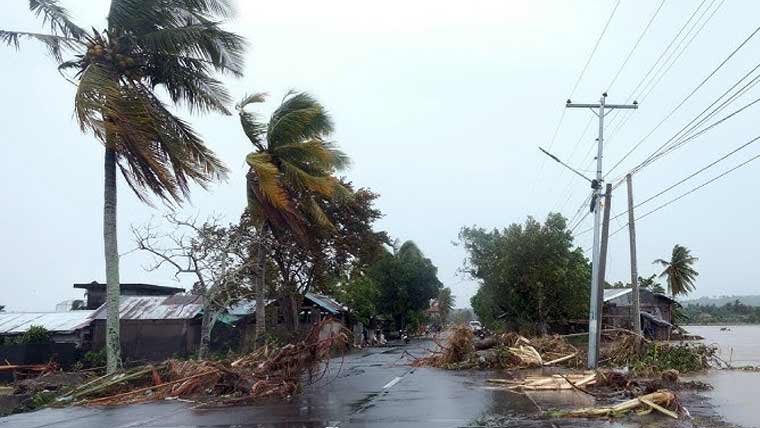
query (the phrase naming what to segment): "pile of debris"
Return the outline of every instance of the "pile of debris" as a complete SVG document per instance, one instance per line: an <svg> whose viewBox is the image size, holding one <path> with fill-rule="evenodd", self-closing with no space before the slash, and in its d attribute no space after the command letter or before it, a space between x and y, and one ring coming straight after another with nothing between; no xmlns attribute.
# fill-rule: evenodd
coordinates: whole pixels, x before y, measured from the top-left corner
<svg viewBox="0 0 760 428"><path fill-rule="evenodd" d="M141 366L125 372L99 377L72 390L57 398L56 402L103 406L129 404L155 400L174 399L186 399L219 404L233 404L268 397L286 397L300 391L302 379L308 375L308 380L313 382L315 373L322 373L334 349L345 349L349 342L347 335L343 332L320 339L321 325L316 325L304 340L275 349L265 346L254 352L232 361L169 360L161 364Z"/></svg>
<svg viewBox="0 0 760 428"><path fill-rule="evenodd" d="M646 375L657 374L670 370L676 370L681 373L685 373L704 370L724 364L718 356L718 348L713 345L707 345L699 343L684 343L654 342L633 334L621 333L612 338L602 349L601 362L607 366L620 367L629 367L636 373Z"/></svg>
<svg viewBox="0 0 760 428"><path fill-rule="evenodd" d="M675 394L671 391L665 389L640 396L612 406L603 406L555 412L549 412L547 415L557 417L618 417L634 411L637 415L644 415L656 411L675 419L679 419L679 414L688 415L688 413L680 404Z"/></svg>
<svg viewBox="0 0 760 428"><path fill-rule="evenodd" d="M546 336L530 340L516 333L508 332L481 340L477 340L470 329L465 326L457 326L452 329L446 344L437 343L439 350L433 350L429 356L416 359L411 365L418 367L423 366L451 369L477 368L486 369L513 369L551 366L561 364L575 367L581 362L579 351L559 336Z"/></svg>
<svg viewBox="0 0 760 428"><path fill-rule="evenodd" d="M452 328L446 344L436 343L441 350L433 350L429 356L418 358L411 364L416 367L422 367L426 366L451 369L466 368L472 368L476 354L474 343L474 335L472 331L468 326L460 325Z"/></svg>

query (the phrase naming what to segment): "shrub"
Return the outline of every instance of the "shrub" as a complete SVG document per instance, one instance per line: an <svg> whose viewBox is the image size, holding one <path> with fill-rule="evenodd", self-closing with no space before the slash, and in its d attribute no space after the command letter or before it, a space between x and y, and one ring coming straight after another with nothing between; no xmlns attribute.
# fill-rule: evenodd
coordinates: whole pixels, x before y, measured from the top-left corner
<svg viewBox="0 0 760 428"><path fill-rule="evenodd" d="M23 345L32 344L44 344L52 342L50 332L42 326L32 325L24 334L17 339L17 344Z"/></svg>

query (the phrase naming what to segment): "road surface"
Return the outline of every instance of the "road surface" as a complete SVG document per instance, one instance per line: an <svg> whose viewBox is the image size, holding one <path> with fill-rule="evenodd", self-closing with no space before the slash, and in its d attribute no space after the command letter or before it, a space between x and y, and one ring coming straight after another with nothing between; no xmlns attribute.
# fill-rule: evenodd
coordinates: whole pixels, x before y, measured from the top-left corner
<svg viewBox="0 0 760 428"><path fill-rule="evenodd" d="M194 409L192 403L169 401L104 409L79 408L51 409L0 418L0 428L197 428L312 427L470 427L496 423L500 426L554 426L547 421L527 421L523 418L538 411L535 402L526 396L486 386L485 379L495 373L471 371L460 372L408 367L406 354L424 355L433 344L429 341L413 341L410 345L366 349L331 361L328 375L316 384L308 386L302 394L288 401L270 401L242 407L208 410ZM587 398L570 393L554 405L584 405Z"/></svg>

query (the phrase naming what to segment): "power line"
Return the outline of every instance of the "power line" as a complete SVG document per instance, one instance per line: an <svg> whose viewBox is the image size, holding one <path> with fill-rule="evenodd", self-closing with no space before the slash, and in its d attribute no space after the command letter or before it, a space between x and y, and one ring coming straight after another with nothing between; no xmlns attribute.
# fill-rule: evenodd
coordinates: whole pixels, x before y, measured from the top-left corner
<svg viewBox="0 0 760 428"><path fill-rule="evenodd" d="M685 197L735 171L760 158L760 154L757 154L749 159L722 173L682 194L662 204L640 216L635 219L636 222L660 210ZM629 223L627 223L610 234L609 237L613 236L627 227Z"/></svg>
<svg viewBox="0 0 760 428"><path fill-rule="evenodd" d="M569 98L571 98L574 94L594 55L612 20L622 0L618 0L616 3L605 24L602 31L597 39L595 44L572 89Z"/></svg>
<svg viewBox="0 0 760 428"><path fill-rule="evenodd" d="M660 210L690 194L708 185L729 174L759 158L760 158L760 153L730 169L707 181L699 185L671 200L640 216L636 220L642 219Z"/></svg>
<svg viewBox="0 0 760 428"><path fill-rule="evenodd" d="M593 47L570 92L568 99L571 99L574 95L598 48L622 0L617 0L617 1ZM563 107L560 118L554 130L552 137L548 146L548 150L551 151L556 140L556 138L563 122L566 112L566 108ZM539 167L539 171L533 184L534 187L545 165L546 159L543 158Z"/></svg>
<svg viewBox="0 0 760 428"><path fill-rule="evenodd" d="M663 6L666 0L662 0L636 41L610 83L609 82L608 88L608 92L617 80L625 66L626 66L628 62L644 37L648 31L654 20L659 13Z"/></svg>
<svg viewBox="0 0 760 428"><path fill-rule="evenodd" d="M692 178L704 172L719 163L740 151L748 147L759 140L760 140L760 136L758 136L741 145L691 174L644 200L636 204L633 208L637 208L647 203L680 185ZM617 215L617 217L627 214L627 209L626 211Z"/></svg>
<svg viewBox="0 0 760 428"><path fill-rule="evenodd" d="M707 0L703 0L692 13L676 34L658 57L636 86L630 93L626 101L626 103L630 101L638 91L642 84L644 84L663 58L670 50L673 45L679 38L684 31L695 17ZM610 117L610 121L608 122L608 126L611 126L615 119L619 117L618 112L613 112L613 116ZM672 56L672 51L670 56L665 60L665 64ZM625 123L631 116L630 114L626 116ZM642 95L643 91L637 95Z"/></svg>
<svg viewBox="0 0 760 428"><path fill-rule="evenodd" d="M722 6L725 0L721 1L708 17L675 57L671 62L670 59L680 47L683 42L696 27L701 19L711 8L715 1L714 0L707 7L691 28L669 56L662 64L663 66L670 61L670 63L667 67L664 72L654 74L649 82L654 82L651 86L647 84L641 92L636 98L640 103L644 102L668 73L673 66L688 48L694 40L700 34L702 30ZM621 128L634 116L630 113L622 117L624 118L618 123L607 140L610 141L616 136ZM646 90L646 86L650 86L648 90Z"/></svg>
<svg viewBox="0 0 760 428"><path fill-rule="evenodd" d="M679 109L700 89L740 50L760 31L760 27L758 27L737 47L715 68L676 106L651 130L624 155L605 175L608 175L621 164L631 154L666 121Z"/></svg>
<svg viewBox="0 0 760 428"><path fill-rule="evenodd" d="M651 155L643 162L632 170L631 173L636 173L645 167L651 164L655 161L661 158L700 136L756 104L760 101L760 97L746 104L738 109L698 131L690 135L689 134L705 121L711 117L717 112L722 110L732 99L725 102L698 124L686 131L680 140L676 141L671 145L658 153L657 151ZM760 75L759 75L748 84L752 86L760 82ZM743 91L739 96L744 93Z"/></svg>
<svg viewBox="0 0 760 428"><path fill-rule="evenodd" d="M721 1L711 14L702 24L681 50L682 44L686 41L702 19L714 4L716 0L712 0L710 4L703 10L700 16L696 19L691 27L670 54L668 59L661 64L662 67L669 63L669 64L662 73L656 72L650 81L653 84L647 89L648 84L643 88L639 97L641 102L644 101L683 54L722 5L725 0ZM673 58L672 62L669 58Z"/></svg>

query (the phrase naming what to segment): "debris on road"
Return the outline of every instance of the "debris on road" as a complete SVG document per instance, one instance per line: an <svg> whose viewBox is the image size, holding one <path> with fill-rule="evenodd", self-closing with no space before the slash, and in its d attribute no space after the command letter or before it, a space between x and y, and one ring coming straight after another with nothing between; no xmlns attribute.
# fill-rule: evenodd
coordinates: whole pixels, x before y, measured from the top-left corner
<svg viewBox="0 0 760 428"><path fill-rule="evenodd" d="M263 347L252 353L232 361L189 360L185 361L169 360L161 364L138 367L126 372L99 377L72 390L57 399L57 403L71 403L95 406L104 406L130 404L148 401L179 398L223 404L236 403L267 397L288 397L301 389L301 383L306 374L311 381L321 365L329 359L333 350L339 347L346 348L349 342L348 337L344 332L325 338L320 338L321 325L316 325L303 341L278 348Z"/></svg>
<svg viewBox="0 0 760 428"><path fill-rule="evenodd" d="M502 384L507 385L507 389L521 391L536 391L559 390L568 390L596 383L597 375L595 372L586 372L584 373L578 373L563 375L558 374L547 376L528 376L521 380L495 379L487 379L487 383Z"/></svg>
<svg viewBox="0 0 760 428"><path fill-rule="evenodd" d="M566 411L557 411L547 412L547 416L558 417L582 417L586 418L595 417L615 417L634 412L638 415L650 414L653 410L675 419L678 419L680 414L686 413L685 409L682 408L676 396L672 391L663 389L652 393L640 396L613 406L607 406L586 408Z"/></svg>

